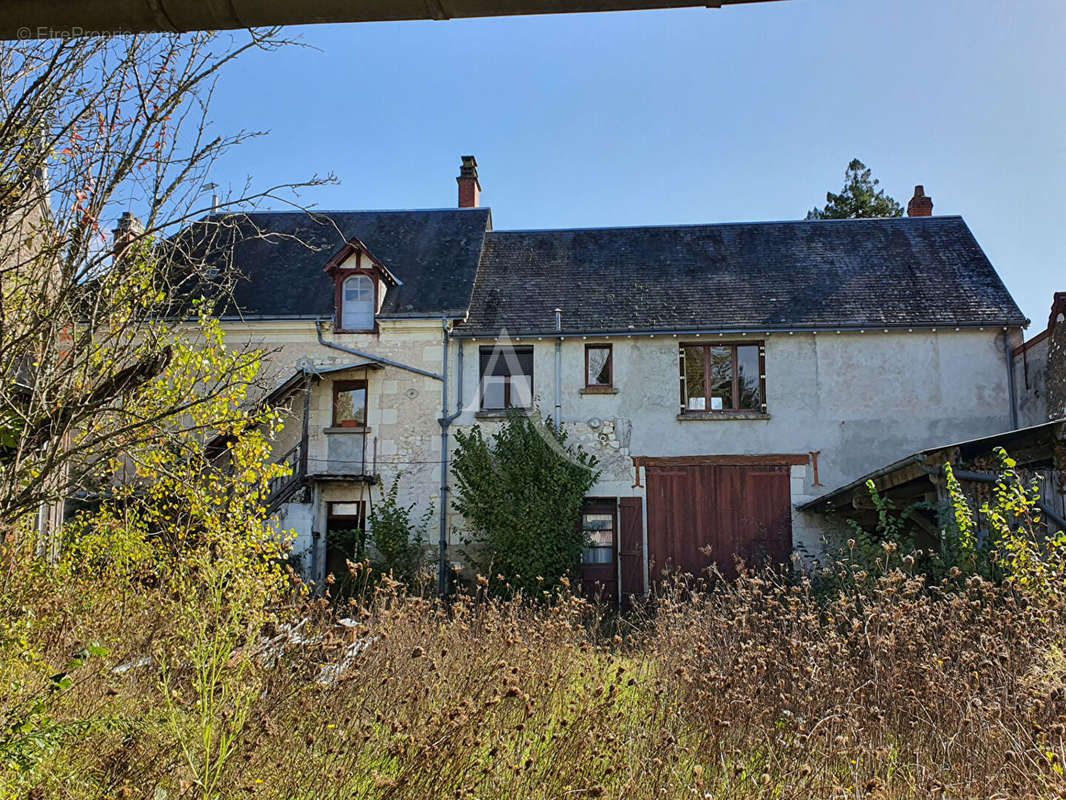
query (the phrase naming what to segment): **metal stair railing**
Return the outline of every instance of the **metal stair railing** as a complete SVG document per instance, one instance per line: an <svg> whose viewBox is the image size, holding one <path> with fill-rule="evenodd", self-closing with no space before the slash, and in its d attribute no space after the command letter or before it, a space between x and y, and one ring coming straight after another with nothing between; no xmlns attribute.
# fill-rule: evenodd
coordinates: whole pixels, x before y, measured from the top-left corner
<svg viewBox="0 0 1066 800"><path fill-rule="evenodd" d="M273 463L286 464L291 468L291 475L278 477L271 480L268 487L269 491L267 503L268 511L272 512L277 511L284 502L303 486L306 478L307 454L307 444L306 440L301 440Z"/></svg>

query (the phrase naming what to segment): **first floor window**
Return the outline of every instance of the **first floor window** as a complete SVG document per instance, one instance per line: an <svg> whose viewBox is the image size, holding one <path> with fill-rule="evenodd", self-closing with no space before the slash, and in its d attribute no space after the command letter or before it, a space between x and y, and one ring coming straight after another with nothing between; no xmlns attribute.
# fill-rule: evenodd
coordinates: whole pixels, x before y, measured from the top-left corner
<svg viewBox="0 0 1066 800"><path fill-rule="evenodd" d="M483 347L480 352L481 408L487 410L510 409L527 409L533 406L533 347Z"/></svg>
<svg viewBox="0 0 1066 800"><path fill-rule="evenodd" d="M367 401L367 383L365 380L333 381L333 425L337 427L365 427L366 423Z"/></svg>
<svg viewBox="0 0 1066 800"><path fill-rule="evenodd" d="M610 389L613 384L613 371L612 346L608 344L591 344L585 346L586 380L586 389Z"/></svg>
<svg viewBox="0 0 1066 800"><path fill-rule="evenodd" d="M583 554L583 564L611 564L614 559L614 515L609 512L603 512L587 512L582 514L582 528L586 541L586 547Z"/></svg>
<svg viewBox="0 0 1066 800"><path fill-rule="evenodd" d="M679 349L681 406L681 413L733 411L765 411L765 349L761 342L750 344L682 344Z"/></svg>

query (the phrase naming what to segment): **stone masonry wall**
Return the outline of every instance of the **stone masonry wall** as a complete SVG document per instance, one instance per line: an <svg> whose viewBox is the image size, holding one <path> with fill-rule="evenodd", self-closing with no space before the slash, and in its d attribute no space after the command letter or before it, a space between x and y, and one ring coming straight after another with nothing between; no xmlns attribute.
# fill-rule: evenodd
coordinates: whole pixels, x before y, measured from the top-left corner
<svg viewBox="0 0 1066 800"><path fill-rule="evenodd" d="M1046 384L1048 412L1048 420L1066 417L1066 292L1055 293L1055 298L1049 323Z"/></svg>

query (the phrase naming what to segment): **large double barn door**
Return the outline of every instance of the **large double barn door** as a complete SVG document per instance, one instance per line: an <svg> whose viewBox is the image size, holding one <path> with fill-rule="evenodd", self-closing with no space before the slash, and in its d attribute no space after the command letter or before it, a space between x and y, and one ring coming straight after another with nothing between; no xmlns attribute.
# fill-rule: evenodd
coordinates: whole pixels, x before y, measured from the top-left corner
<svg viewBox="0 0 1066 800"><path fill-rule="evenodd" d="M647 486L649 575L653 581L660 579L665 571L679 571L701 577L713 563L727 577L736 576L736 558L748 564L783 564L789 561L792 546L791 535L790 472L788 465L758 464L671 463L670 459L648 459L645 463Z"/></svg>

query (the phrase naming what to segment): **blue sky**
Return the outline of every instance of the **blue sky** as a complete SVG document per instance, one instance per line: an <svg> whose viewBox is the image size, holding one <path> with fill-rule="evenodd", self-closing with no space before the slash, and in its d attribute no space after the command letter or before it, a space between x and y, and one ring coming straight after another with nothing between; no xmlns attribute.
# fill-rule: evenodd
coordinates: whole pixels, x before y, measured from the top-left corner
<svg viewBox="0 0 1066 800"><path fill-rule="evenodd" d="M1066 290L1066 6L1061 0L788 0L727 8L292 28L308 47L254 55L226 73L216 94L213 118L220 131L241 128L270 131L228 155L213 180L239 189L248 175L260 186L334 172L340 184L308 191L301 200L325 209L454 207L460 154L473 153L479 159L483 197L499 229L798 219L842 185L845 166L854 155L867 163L886 190L905 205L916 183L924 184L938 214L962 214L1032 323L1029 336L1045 327L1053 290Z"/></svg>

